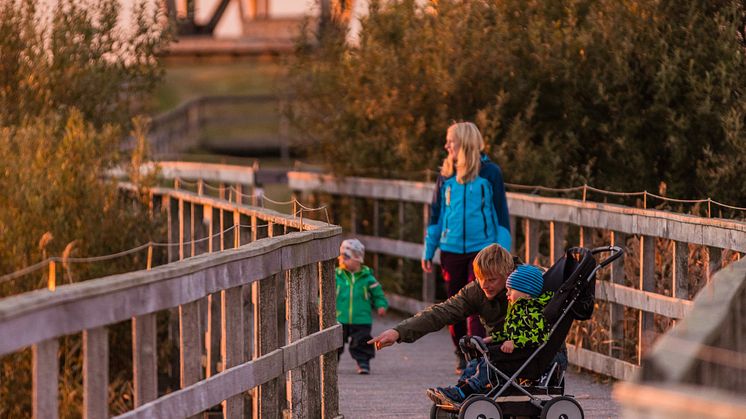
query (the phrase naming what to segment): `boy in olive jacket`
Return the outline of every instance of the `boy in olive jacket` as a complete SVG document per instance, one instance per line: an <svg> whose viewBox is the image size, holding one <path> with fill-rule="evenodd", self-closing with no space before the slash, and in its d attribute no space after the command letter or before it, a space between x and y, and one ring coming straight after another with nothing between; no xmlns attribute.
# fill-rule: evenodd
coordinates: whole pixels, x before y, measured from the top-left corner
<svg viewBox="0 0 746 419"><path fill-rule="evenodd" d="M336 306L337 320L343 327L343 343L349 343L349 353L357 363L357 374L370 374L370 361L375 355L375 348L367 342L371 339L372 318L371 311L374 307L380 316L385 315L388 305L381 286L374 276L372 269L367 266L363 265L364 253L364 246L358 239L349 239L343 241L340 247L339 266L336 270ZM344 344L339 350L340 357L344 349Z"/></svg>

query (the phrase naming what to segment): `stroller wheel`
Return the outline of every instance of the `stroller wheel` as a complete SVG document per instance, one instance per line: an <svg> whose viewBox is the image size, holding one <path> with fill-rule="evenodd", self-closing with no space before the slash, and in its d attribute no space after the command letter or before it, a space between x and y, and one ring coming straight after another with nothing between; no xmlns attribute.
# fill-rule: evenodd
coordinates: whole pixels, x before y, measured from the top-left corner
<svg viewBox="0 0 746 419"><path fill-rule="evenodd" d="M479 396L473 396L468 398L463 404L460 409L458 419L502 419L502 413L500 407L491 399L481 395Z"/></svg>
<svg viewBox="0 0 746 419"><path fill-rule="evenodd" d="M584 414L581 406L574 398L565 396L560 396L547 401L543 406L540 418L543 419L584 419Z"/></svg>
<svg viewBox="0 0 746 419"><path fill-rule="evenodd" d="M456 415L452 412L444 409L435 404L433 404L430 411L430 419L455 419Z"/></svg>

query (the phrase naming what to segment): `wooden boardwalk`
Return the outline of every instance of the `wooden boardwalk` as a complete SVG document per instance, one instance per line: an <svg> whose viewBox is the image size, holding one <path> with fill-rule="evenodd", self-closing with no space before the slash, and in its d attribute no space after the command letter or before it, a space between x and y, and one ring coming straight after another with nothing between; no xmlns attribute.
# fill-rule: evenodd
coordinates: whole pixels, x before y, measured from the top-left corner
<svg viewBox="0 0 746 419"><path fill-rule="evenodd" d="M380 351L371 363L371 376L356 375L355 364L346 350L340 360L339 371L340 410L346 419L371 418L428 418L431 403L424 393L427 387L450 385L454 383L457 377L454 372L455 362L452 346L447 330L443 330L429 335L412 344L398 344ZM596 383L588 374L572 372L568 378L568 393L575 395L585 411L585 418L617 418L621 409L611 397L611 384ZM396 324L399 318L388 316L382 319L376 317L373 329L373 335Z"/></svg>

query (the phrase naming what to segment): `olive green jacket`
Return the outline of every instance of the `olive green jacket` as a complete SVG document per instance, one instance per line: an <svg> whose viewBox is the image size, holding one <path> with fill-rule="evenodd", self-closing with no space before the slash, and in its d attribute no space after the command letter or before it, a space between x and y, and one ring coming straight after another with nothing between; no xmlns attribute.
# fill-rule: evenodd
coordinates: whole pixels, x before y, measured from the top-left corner
<svg viewBox="0 0 746 419"><path fill-rule="evenodd" d="M443 302L433 305L411 317L402 321L394 328L399 334L399 341L410 343L429 333L437 331L448 325L463 321L472 315L479 315L481 321L485 328L488 335L496 330L502 330L508 305L505 289L491 300L488 299L476 281L472 281L462 288L459 292Z"/></svg>

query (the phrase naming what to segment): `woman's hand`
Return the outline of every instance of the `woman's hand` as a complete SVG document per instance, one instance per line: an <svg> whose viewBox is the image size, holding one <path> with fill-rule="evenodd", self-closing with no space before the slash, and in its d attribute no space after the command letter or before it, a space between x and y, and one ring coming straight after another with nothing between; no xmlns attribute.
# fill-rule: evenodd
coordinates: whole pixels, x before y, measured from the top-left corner
<svg viewBox="0 0 746 419"><path fill-rule="evenodd" d="M514 349L514 342L511 340L506 340L501 346L501 351L505 353L512 353Z"/></svg>
<svg viewBox="0 0 746 419"><path fill-rule="evenodd" d="M400 336L396 330L392 329L388 329L383 332L379 335L372 339L367 342L369 344L373 344L377 350L379 350L392 345L397 342Z"/></svg>
<svg viewBox="0 0 746 419"><path fill-rule="evenodd" d="M386 314L386 308L382 307L379 307L377 310L377 312L380 317L384 317Z"/></svg>
<svg viewBox="0 0 746 419"><path fill-rule="evenodd" d="M430 260L421 259L421 266L423 271L427 273L431 273L432 271L432 261Z"/></svg>

